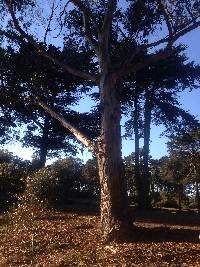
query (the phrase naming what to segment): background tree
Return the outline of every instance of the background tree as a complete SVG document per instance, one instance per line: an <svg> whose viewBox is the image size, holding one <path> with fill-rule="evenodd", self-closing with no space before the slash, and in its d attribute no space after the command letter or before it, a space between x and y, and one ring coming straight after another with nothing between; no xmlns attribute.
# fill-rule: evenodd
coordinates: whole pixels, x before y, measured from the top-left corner
<svg viewBox="0 0 200 267"><path fill-rule="evenodd" d="M199 148L200 150L199 128L195 130L189 132L185 132L177 136L173 136L171 140L168 144L169 150L172 155L180 155L184 155L187 161L186 167L187 166L186 178L190 178L194 184L195 186L195 190L196 200L198 212L200 212L200 194L199 190L200 164L200 153Z"/></svg>
<svg viewBox="0 0 200 267"><path fill-rule="evenodd" d="M141 72L136 74L129 83L126 83L126 95L123 100L126 108L132 112L131 118L126 123L126 131L129 136L134 132L135 152L135 178L138 182L138 201L139 207L144 209L151 206L150 199L150 183L149 160L150 131L152 122L157 125L164 124L167 129L171 131L176 128L185 127L189 128L198 126L198 120L180 107L181 106L178 100L178 93L189 88L191 90L196 88L199 80L199 66L196 66L192 63L185 63L187 59L184 54L180 54L175 52L175 54L167 59L160 61L156 64L149 67ZM139 143L141 137L144 141L143 150L143 166L139 164Z"/></svg>
<svg viewBox="0 0 200 267"><path fill-rule="evenodd" d="M64 130L60 123L33 104L27 102L26 97L24 103L24 96L28 97L37 91L40 97L45 97L48 104L53 106L65 113L69 121L72 121L82 129L86 129L83 131L94 138L98 131L98 117L94 111L91 114L85 113L80 114L72 110L74 105L79 101L81 94L80 80L74 78L69 75L67 76L61 69L54 66L47 60L42 60L41 56L36 56L34 51L31 46L23 45L18 52L8 48L2 59L3 64L1 68L2 74L2 99L5 109L11 110L17 125L25 129L22 137L16 135L15 138L19 138L24 146L32 147L36 150L38 159L38 167L44 167L47 157L58 156L60 152L75 154L77 151L73 142L75 141L72 134L68 131ZM85 91L89 90L88 84L83 84ZM4 113L5 122L9 120L5 118L8 111ZM49 48L58 53L55 47ZM80 87L78 92L77 87Z"/></svg>
<svg viewBox="0 0 200 267"><path fill-rule="evenodd" d="M88 159L83 168L83 176L85 184L86 189L89 191L91 196L96 197L99 201L100 193L99 175L98 167L98 163L96 158L91 158L93 159Z"/></svg>

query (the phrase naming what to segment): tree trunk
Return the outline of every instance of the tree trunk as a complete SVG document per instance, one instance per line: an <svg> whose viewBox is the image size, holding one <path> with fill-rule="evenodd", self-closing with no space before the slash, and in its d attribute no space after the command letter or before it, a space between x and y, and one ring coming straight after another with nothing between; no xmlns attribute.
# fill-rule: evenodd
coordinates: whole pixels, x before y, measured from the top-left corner
<svg viewBox="0 0 200 267"><path fill-rule="evenodd" d="M198 156L198 151L197 154L194 147L192 147L192 161L194 170L195 180L195 191L197 207L198 212L200 215L200 199L199 182L199 171L196 171L200 168L198 168L199 160L198 162L199 157Z"/></svg>
<svg viewBox="0 0 200 267"><path fill-rule="evenodd" d="M77 139L87 147L97 156L101 189L101 226L103 237L105 242L118 241L131 238L133 226L131 217L129 211L129 207L126 184L122 159L121 150L121 129L120 125L121 115L121 110L120 101L118 96L119 92L115 85L111 75L107 74L108 75L102 75L100 84L101 106L102 121L101 124L101 134L98 143L93 142L84 135L78 129L68 122L59 114L46 105L45 103L38 99L37 102L40 106L54 118L58 120L63 126L71 131L75 135Z"/></svg>
<svg viewBox="0 0 200 267"><path fill-rule="evenodd" d="M200 198L199 185L198 180L196 177L195 186L196 196L197 208L199 215L200 213Z"/></svg>
<svg viewBox="0 0 200 267"><path fill-rule="evenodd" d="M178 183L178 203L179 211L183 210L182 209L181 203L182 201L182 187L180 183Z"/></svg>
<svg viewBox="0 0 200 267"><path fill-rule="evenodd" d="M39 167L41 168L45 166L46 162L47 155L48 149L48 143L49 127L49 120L48 116L46 116L44 121L44 125L42 131L43 131L40 144L39 161Z"/></svg>
<svg viewBox="0 0 200 267"><path fill-rule="evenodd" d="M149 155L150 135L151 115L152 104L151 106L151 97L149 92L147 91L146 93L146 97L144 115L144 137L143 156L143 169L142 186L141 184L142 190L143 200L141 208L146 209L150 208L150 180L149 161Z"/></svg>
<svg viewBox="0 0 200 267"><path fill-rule="evenodd" d="M132 229L133 228L132 221L129 215L129 208L127 192L122 160L121 151L121 129L120 125L121 115L121 111L120 102L118 96L119 93L115 87L110 75L108 74L101 79L101 84L100 88L101 92L102 123L101 128L101 133L99 143L99 151L98 156L99 172L101 188L101 226L104 240L108 242L113 241L117 241L129 237Z"/></svg>
<svg viewBox="0 0 200 267"><path fill-rule="evenodd" d="M135 159L134 178L136 183L137 197L138 206L140 207L142 206L143 198L141 190L141 185L140 168L140 162L139 145L139 127L138 123L139 119L139 110L138 99L138 95L136 92L134 100L134 126L135 152Z"/></svg>

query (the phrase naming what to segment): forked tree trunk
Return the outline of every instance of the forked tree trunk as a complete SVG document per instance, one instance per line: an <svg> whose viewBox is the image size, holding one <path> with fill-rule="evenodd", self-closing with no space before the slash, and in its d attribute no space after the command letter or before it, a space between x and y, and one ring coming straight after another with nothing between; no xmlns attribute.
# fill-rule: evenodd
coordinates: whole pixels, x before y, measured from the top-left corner
<svg viewBox="0 0 200 267"><path fill-rule="evenodd" d="M121 113L120 102L117 95L119 94L113 84L111 77L108 75L101 82L101 99L102 117L101 134L99 142L99 151L98 156L99 172L101 188L101 226L104 240L107 242L127 238L127 234L130 236L132 228L132 221L129 215L129 207L126 186L121 153L121 126L120 128Z"/></svg>

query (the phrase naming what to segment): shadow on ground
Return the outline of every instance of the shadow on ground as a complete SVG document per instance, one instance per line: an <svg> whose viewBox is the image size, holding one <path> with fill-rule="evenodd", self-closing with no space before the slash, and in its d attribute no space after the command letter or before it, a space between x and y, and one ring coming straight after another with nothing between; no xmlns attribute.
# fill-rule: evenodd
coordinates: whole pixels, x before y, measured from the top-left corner
<svg viewBox="0 0 200 267"><path fill-rule="evenodd" d="M134 233L129 242L138 242L147 243L151 242L156 243L166 242L185 243L191 243L196 244L200 243L199 234L200 236L200 230L182 229L171 229L168 227L158 227L148 228L136 226L135 228L134 226Z"/></svg>

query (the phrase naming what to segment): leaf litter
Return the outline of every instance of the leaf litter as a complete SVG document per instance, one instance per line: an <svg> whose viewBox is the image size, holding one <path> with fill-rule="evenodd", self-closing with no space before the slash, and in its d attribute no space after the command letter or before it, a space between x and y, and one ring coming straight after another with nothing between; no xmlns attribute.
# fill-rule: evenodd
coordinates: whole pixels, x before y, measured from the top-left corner
<svg viewBox="0 0 200 267"><path fill-rule="evenodd" d="M31 266L40 267L44 266L53 267L77 266L95 267L99 266L106 267L126 267L130 266L147 267L163 267L167 266L178 267L200 267L200 244L198 234L200 231L200 227L188 229L185 227L171 225L167 227L160 226L151 222L151 224L145 224L141 222L136 223L135 236L134 240L124 243L114 243L105 245L101 238L101 234L99 229L100 219L97 214L86 214L60 212L52 210L38 209L30 211L30 207L23 207L23 210L12 211L0 217L0 266Z"/></svg>

